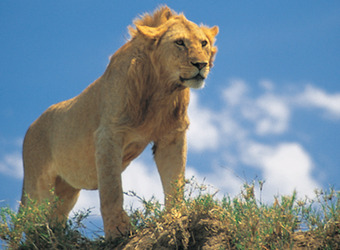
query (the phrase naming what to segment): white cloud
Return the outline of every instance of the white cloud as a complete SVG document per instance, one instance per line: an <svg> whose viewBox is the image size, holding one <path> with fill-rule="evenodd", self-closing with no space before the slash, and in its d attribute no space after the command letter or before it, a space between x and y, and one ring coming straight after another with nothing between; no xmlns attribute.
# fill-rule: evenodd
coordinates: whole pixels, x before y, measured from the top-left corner
<svg viewBox="0 0 340 250"><path fill-rule="evenodd" d="M261 80L260 79L259 84L264 90L269 91L273 91L275 87L273 82L272 81L267 79L262 79L264 80Z"/></svg>
<svg viewBox="0 0 340 250"><path fill-rule="evenodd" d="M243 101L244 97L248 90L247 86L243 80L239 79L234 79L230 80L230 86L223 91L223 95L224 99L227 103L228 104L232 106L238 105Z"/></svg>
<svg viewBox="0 0 340 250"><path fill-rule="evenodd" d="M286 102L277 96L271 95L265 95L256 100L255 105L258 110L257 114L259 115L255 118L256 128L256 133L260 135L273 134L281 134L287 130L289 120L290 116L290 111Z"/></svg>
<svg viewBox="0 0 340 250"><path fill-rule="evenodd" d="M339 119L340 117L340 95L339 93L335 94L330 94L326 93L322 90L317 88L310 85L307 85L303 93L299 95L298 96L297 100L300 105L313 107L320 108L326 111L328 115L330 115L334 118Z"/></svg>
<svg viewBox="0 0 340 250"><path fill-rule="evenodd" d="M1 173L8 176L13 177L17 179L22 179L23 177L23 170L22 157L20 153L18 152L12 152L14 153L6 154L0 162L0 173Z"/></svg>
<svg viewBox="0 0 340 250"><path fill-rule="evenodd" d="M126 192L131 191L135 191L139 196L144 198L148 200L149 199L154 196L158 200L162 203L164 199L163 190L160 178L155 164L151 164L150 163L151 167L147 167L145 163L139 160L136 160L131 163L131 165L122 173L123 189ZM129 197L124 195L124 200L125 206L130 207L130 205L136 206L140 206L140 203L134 198Z"/></svg>
<svg viewBox="0 0 340 250"><path fill-rule="evenodd" d="M218 191L217 196L221 198L222 197L227 194L231 196L237 195L239 193L243 183L241 179L240 179L229 169L224 168L220 167L212 167L211 172L204 174L200 173L195 169L191 167L187 167L186 172L186 178L190 180L193 176L198 184L203 184L207 186L207 192L212 194Z"/></svg>
<svg viewBox="0 0 340 250"><path fill-rule="evenodd" d="M214 167L212 172L207 175L207 180L215 187L219 189L219 195L222 196L227 194L231 196L235 196L235 195L239 194L241 188L243 184L244 183L242 179L237 176L231 169L219 167Z"/></svg>
<svg viewBox="0 0 340 250"><path fill-rule="evenodd" d="M249 121L250 121L254 124L255 128L255 133L258 135L281 134L287 130L290 116L290 111L287 102L283 99L278 96L271 94L261 96L256 99L249 99L242 105L241 110L242 117Z"/></svg>
<svg viewBox="0 0 340 250"><path fill-rule="evenodd" d="M215 122L220 130L218 132L221 143L220 144L224 146L234 144L244 140L248 135L249 137L249 131L242 126L240 121L236 119L235 118L233 112L232 112L224 110L223 111L215 116Z"/></svg>
<svg viewBox="0 0 340 250"><path fill-rule="evenodd" d="M259 85L266 91L257 97L251 97L246 83L241 80L232 80L229 87L223 92L223 98L226 104L220 111L216 112L203 107L207 117L214 117L208 121L216 130L219 140L219 156L227 161L237 172L237 167L246 164L255 167L259 170L260 174L266 181L264 188L263 195L266 201L271 201L276 194L292 194L295 188L301 196L308 195L313 197L315 188L321 187L312 174L314 164L309 154L299 142L282 142L278 141L276 145L264 144L259 141L254 141L254 136L280 135L288 131L291 115L296 106L296 102L292 102L289 92L276 93L274 83L268 80L263 80ZM222 191L230 194L239 192L242 185L243 181L238 178L229 170L216 168L206 174L206 181ZM337 105L332 102L328 102L330 96L326 96L328 101L323 101L328 104L327 108L332 107L333 113L335 113ZM200 106L197 97L194 101L196 106ZM195 176L201 177L200 172L194 172Z"/></svg>
<svg viewBox="0 0 340 250"><path fill-rule="evenodd" d="M313 163L309 155L299 143L282 143L276 146L270 147L270 146L257 143L249 143L248 148L244 151L243 160L246 164L260 168L263 172L263 176L265 180L264 192L267 200L271 200L274 195L279 194L284 195L282 194L290 195L295 189L298 193L301 196L307 195L311 197L314 195L314 189L319 187L319 183L312 177Z"/></svg>
<svg viewBox="0 0 340 250"><path fill-rule="evenodd" d="M231 112L233 116L231 120L237 119L239 117L248 121L254 125L256 134L259 135L282 134L287 130L290 116L288 101L280 96L272 93L267 93L257 98L252 98L247 95L248 87L243 80L231 80L230 85L223 93L223 98L227 105L227 109ZM261 80L260 85L267 91L272 92L274 85L270 80Z"/></svg>
<svg viewBox="0 0 340 250"><path fill-rule="evenodd" d="M70 215L71 217L73 214L73 212L81 211L85 209L91 208L91 215L96 216L100 216L100 209L99 196L99 192L96 190L89 191L87 190L81 190L80 195L77 202Z"/></svg>
<svg viewBox="0 0 340 250"><path fill-rule="evenodd" d="M219 132L216 126L213 121L214 114L210 110L200 107L198 101L198 97L196 93L191 93L191 99L188 112L190 120L190 126L188 132L188 144L189 150L192 150L198 152L205 150L212 149L217 149L219 142Z"/></svg>
<svg viewBox="0 0 340 250"><path fill-rule="evenodd" d="M268 80L260 81L260 85L266 92L254 98L249 95L248 86L243 80L232 80L229 87L223 92L223 98L227 104L218 112L214 112L205 108L205 112L209 112L215 117L212 121L213 125L218 128L217 133L220 139L219 149L221 158L227 158L228 163L236 169L245 163L249 166L256 166L260 171L261 175L266 179L266 183L264 187L267 201L272 200L274 194L291 194L295 188L301 196L307 195L312 196L315 188L321 187L312 174L314 164L309 154L300 143L296 142L288 143L279 141L275 146L254 141L254 136L276 135L280 135L288 131L291 114L297 103L291 103L290 93L287 92L275 93L275 84ZM214 170L206 175L208 183L213 183L216 187L224 191L230 192L235 187L235 191L239 191L243 181L239 180L228 170L219 169L219 171ZM338 107L333 103L332 105L325 101L324 103L328 103L328 107ZM230 187L226 187L229 179ZM336 108L333 108L333 113L335 113Z"/></svg>

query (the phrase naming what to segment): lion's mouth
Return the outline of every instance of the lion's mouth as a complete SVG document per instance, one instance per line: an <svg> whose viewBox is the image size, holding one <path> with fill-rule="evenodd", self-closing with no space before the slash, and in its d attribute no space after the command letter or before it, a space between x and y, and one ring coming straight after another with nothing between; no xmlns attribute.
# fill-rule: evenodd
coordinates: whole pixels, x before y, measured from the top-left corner
<svg viewBox="0 0 340 250"><path fill-rule="evenodd" d="M204 78L199 72L196 76L190 78L186 78L180 77L180 81L183 82L187 81L192 80L200 81L205 80L205 76Z"/></svg>

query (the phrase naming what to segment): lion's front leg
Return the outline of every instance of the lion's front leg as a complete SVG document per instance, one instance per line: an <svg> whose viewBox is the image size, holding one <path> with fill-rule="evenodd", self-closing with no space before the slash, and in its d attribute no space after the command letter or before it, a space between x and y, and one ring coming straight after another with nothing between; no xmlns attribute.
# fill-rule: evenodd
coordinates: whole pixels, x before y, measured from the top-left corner
<svg viewBox="0 0 340 250"><path fill-rule="evenodd" d="M118 135L112 135L104 130L98 130L96 134L96 163L98 179L98 187L100 195L100 207L104 225L105 237L108 238L113 238L127 232L130 224L129 218L123 208L123 196L121 176L122 168L122 137Z"/></svg>
<svg viewBox="0 0 340 250"><path fill-rule="evenodd" d="M182 198L183 194L183 190L185 169L187 153L186 136L186 131L179 133L172 136L167 136L156 142L154 146L154 157L161 179L163 187L165 198L165 204L167 208L171 203L171 199L178 198Z"/></svg>

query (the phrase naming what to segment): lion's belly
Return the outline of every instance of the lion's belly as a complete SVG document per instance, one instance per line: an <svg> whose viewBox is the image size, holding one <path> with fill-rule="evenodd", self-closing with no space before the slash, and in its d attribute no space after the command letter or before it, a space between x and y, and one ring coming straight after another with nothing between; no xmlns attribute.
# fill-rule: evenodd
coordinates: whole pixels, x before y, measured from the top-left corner
<svg viewBox="0 0 340 250"><path fill-rule="evenodd" d="M65 155L64 153L64 157L60 157L55 163L58 174L67 182L72 186L79 189L84 189L93 190L98 188L97 175L95 160L95 156L94 152L89 152L89 154L79 153L81 154L75 154L75 152L67 152L70 154Z"/></svg>
<svg viewBox="0 0 340 250"><path fill-rule="evenodd" d="M79 189L86 189L93 190L98 188L97 175L95 160L95 152L93 136L85 136L80 139L74 139L67 144L62 145L57 142L54 143L55 149L53 155L53 164L54 164L58 174L61 177L72 186Z"/></svg>
<svg viewBox="0 0 340 250"><path fill-rule="evenodd" d="M58 152L54 154L55 163L54 163L58 173L62 178L72 186L79 189L84 189L93 190L98 188L98 184L96 164L95 157L95 149L93 143L90 142L86 143L81 143L77 145L74 143L70 146L59 148ZM122 173L130 163L130 162L141 154L147 145L147 142L133 142L124 147L124 151L121 169Z"/></svg>

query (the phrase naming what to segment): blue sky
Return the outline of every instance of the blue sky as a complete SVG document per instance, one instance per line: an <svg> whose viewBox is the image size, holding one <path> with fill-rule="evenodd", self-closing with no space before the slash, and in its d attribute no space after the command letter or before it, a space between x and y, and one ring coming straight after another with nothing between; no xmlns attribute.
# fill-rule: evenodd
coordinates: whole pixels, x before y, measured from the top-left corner
<svg viewBox="0 0 340 250"><path fill-rule="evenodd" d="M191 125L188 135L189 141L187 176L193 175L220 190L220 194L237 194L244 181L265 180L263 198L269 202L275 194L291 194L295 188L301 196L307 195L312 196L314 188L326 188L332 186L339 190L340 166L340 1L334 1L171 1L166 2L146 1L13 1L0 1L0 205L16 206L21 194L22 178L21 145L27 128L49 105L74 97L104 72L110 56L129 39L127 28L139 14L153 11L159 4L166 3L177 12L184 12L188 20L213 26L218 25L220 29L217 41L218 52L214 66L204 89L192 91L192 98L189 110ZM162 194L158 175L149 148L123 173L124 190L138 190L141 196L149 197L153 194L161 198ZM95 207L98 213L98 198L95 192L83 192L77 207Z"/></svg>

